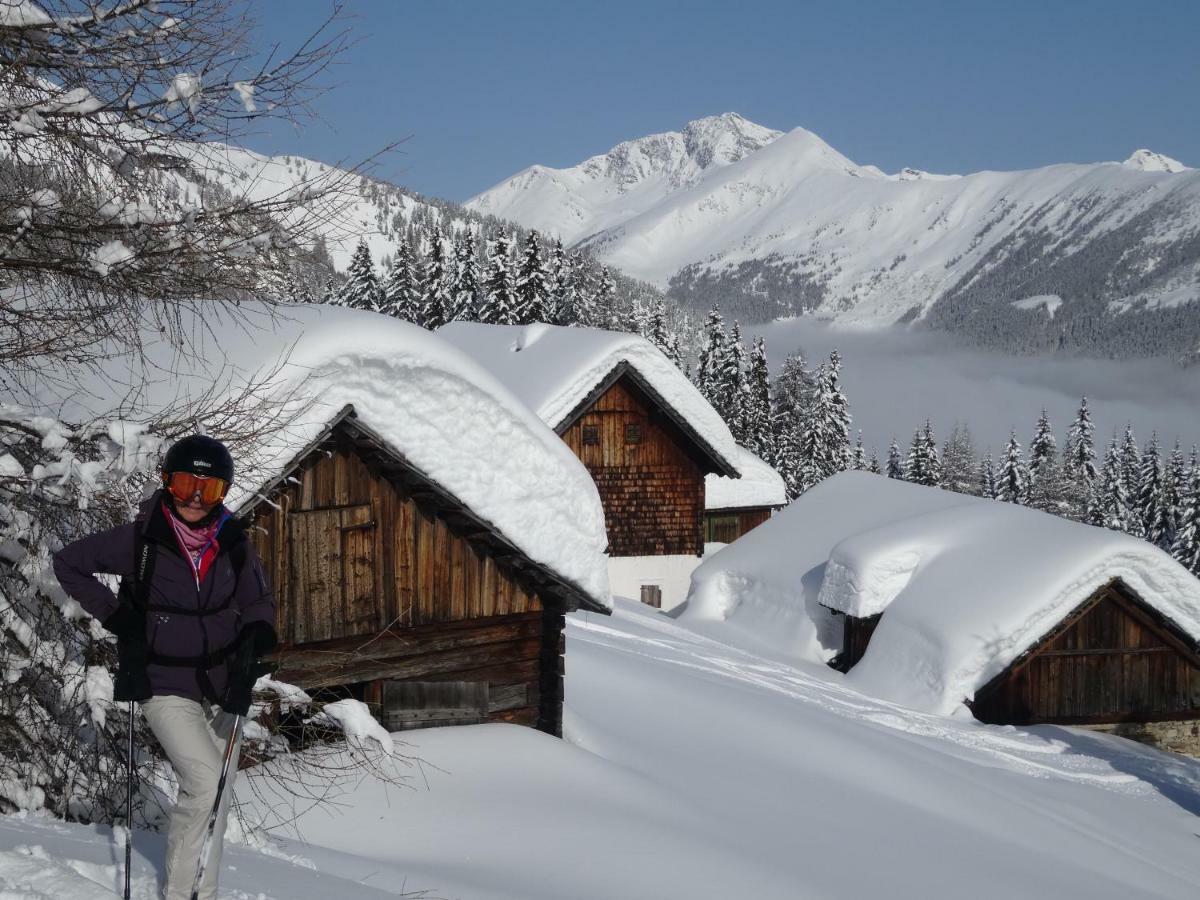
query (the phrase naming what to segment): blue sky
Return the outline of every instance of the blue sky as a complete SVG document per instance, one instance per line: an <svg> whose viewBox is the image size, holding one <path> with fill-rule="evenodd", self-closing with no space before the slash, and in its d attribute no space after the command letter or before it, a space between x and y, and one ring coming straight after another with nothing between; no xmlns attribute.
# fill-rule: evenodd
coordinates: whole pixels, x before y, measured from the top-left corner
<svg viewBox="0 0 1200 900"><path fill-rule="evenodd" d="M300 131L278 127L244 141L264 152L289 152L333 162L359 160L392 141L406 139L398 152L382 160L377 174L429 195L462 201L532 163L570 166L625 139L675 129L692 119L732 110L773 129L806 127L857 162L895 171L906 165L937 172L1025 168L1053 163L1121 159L1143 146L1200 167L1200 0L1159 0L1151 5L1109 0L838 2L592 2L344 0L357 43L326 79L333 89L316 105L320 118ZM260 43L296 44L328 14L332 4L315 0L259 0Z"/></svg>

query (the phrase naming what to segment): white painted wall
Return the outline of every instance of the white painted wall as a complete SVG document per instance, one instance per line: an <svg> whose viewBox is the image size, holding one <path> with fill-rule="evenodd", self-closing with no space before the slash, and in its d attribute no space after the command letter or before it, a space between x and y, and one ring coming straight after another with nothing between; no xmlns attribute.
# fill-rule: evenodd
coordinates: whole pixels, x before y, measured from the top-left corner
<svg viewBox="0 0 1200 900"><path fill-rule="evenodd" d="M649 584L659 585L662 593L662 610L669 610L681 604L687 597L692 572L703 562L705 558L692 555L667 555L663 556L610 557L608 563L611 594L639 601L641 596L641 586ZM706 556L726 545L709 543L705 545Z"/></svg>

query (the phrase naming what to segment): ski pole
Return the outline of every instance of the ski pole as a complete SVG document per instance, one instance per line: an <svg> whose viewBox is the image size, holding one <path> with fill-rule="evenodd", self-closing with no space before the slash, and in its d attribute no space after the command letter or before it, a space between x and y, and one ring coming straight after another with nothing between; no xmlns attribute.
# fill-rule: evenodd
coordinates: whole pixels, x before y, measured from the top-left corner
<svg viewBox="0 0 1200 900"><path fill-rule="evenodd" d="M239 734L242 718L240 714L235 716L225 750L215 798L210 814L191 893L191 900L198 900L200 887L208 862L217 818L232 759Z"/></svg>
<svg viewBox="0 0 1200 900"><path fill-rule="evenodd" d="M124 900L130 900L131 894L132 838L133 826L133 806L134 784L136 776L134 765L134 720L135 708L134 700L129 700L129 716L127 758L127 819L126 824L127 830L125 852Z"/></svg>

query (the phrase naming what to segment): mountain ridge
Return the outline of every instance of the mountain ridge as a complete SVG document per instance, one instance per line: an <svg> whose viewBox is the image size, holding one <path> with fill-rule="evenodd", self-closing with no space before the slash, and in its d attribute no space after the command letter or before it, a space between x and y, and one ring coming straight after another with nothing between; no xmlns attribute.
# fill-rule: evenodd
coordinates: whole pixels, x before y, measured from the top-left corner
<svg viewBox="0 0 1200 900"><path fill-rule="evenodd" d="M916 323L955 332L1013 352L1069 350L1116 356L1194 353L1200 339L1200 172L1153 151L1139 150L1124 162L1067 163L1019 171L940 175L907 168L893 174L853 162L806 129L772 133L733 113L696 121L709 129L746 132L757 137L713 165L682 170L677 152L656 166L641 166L645 158L618 148L681 147L690 128L629 142L568 169L540 168L537 180L509 179L469 200L464 206L562 236L567 243L589 249L607 264L663 288L695 310L719 301L728 314L759 320L808 313L859 328ZM1022 300L1051 295L1061 298L1054 317ZM596 161L616 158L631 165L605 168Z"/></svg>

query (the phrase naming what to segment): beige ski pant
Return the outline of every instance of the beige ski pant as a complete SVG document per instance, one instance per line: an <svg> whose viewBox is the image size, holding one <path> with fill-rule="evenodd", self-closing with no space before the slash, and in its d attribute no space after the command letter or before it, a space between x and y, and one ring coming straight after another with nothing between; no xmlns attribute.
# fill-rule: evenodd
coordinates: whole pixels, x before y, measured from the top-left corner
<svg viewBox="0 0 1200 900"><path fill-rule="evenodd" d="M178 799L170 814L167 840L165 900L189 900L220 774L223 755L234 717L215 707L176 696L156 696L142 704L143 714L171 763L179 784ZM217 900L217 886L224 832L241 739L239 733L216 824L205 876L199 891L199 900Z"/></svg>

